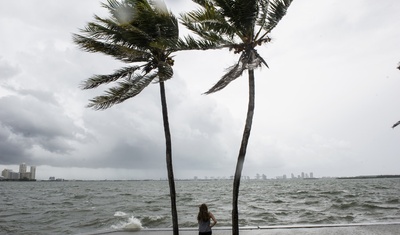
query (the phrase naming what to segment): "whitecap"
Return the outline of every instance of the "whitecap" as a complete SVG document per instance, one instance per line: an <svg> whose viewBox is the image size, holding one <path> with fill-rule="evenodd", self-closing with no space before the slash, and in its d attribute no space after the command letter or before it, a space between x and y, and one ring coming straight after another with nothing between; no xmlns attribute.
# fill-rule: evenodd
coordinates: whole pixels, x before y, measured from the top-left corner
<svg viewBox="0 0 400 235"><path fill-rule="evenodd" d="M143 228L140 220L136 218L133 216L127 219L129 220L126 222L120 222L116 225L112 225L111 227L112 229L128 231L138 231L142 229Z"/></svg>
<svg viewBox="0 0 400 235"><path fill-rule="evenodd" d="M121 211L116 211L118 212L115 212L114 216L117 217L124 217L128 215L126 213Z"/></svg>

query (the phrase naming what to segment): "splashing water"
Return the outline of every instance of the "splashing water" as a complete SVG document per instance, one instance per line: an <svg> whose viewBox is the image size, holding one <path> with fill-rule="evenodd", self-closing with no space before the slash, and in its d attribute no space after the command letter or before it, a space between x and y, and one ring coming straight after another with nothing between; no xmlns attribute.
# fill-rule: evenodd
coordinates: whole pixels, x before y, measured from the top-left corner
<svg viewBox="0 0 400 235"><path fill-rule="evenodd" d="M138 231L142 229L143 228L140 220L136 218L133 216L131 216L128 220L124 222L120 222L116 225L112 225L111 228L116 230L133 231ZM127 214L123 212L117 211L114 215L114 216L119 217L125 217Z"/></svg>

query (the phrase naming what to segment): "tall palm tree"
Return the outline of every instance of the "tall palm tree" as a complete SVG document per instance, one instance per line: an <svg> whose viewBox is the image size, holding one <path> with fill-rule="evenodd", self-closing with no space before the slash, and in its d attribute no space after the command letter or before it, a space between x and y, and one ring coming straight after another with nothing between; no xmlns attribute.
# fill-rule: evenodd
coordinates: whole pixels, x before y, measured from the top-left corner
<svg viewBox="0 0 400 235"><path fill-rule="evenodd" d="M248 70L249 86L249 98L247 116L237 161L233 185L232 220L232 234L236 235L239 234L239 226L238 203L240 181L253 119L255 100L255 92L254 69L264 65L268 67L267 63L258 53L255 48L271 41L269 35L285 14L292 1L293 0L193 0L201 8L181 15L182 23L200 38L195 38L191 36L186 37L186 44L182 43L182 47L186 46L192 49L207 49L228 48L236 53L240 54L238 62L229 68L226 74L205 94L210 94L218 91L226 87L229 83L242 75L245 70Z"/></svg>
<svg viewBox="0 0 400 235"><path fill-rule="evenodd" d="M163 121L166 145L166 161L170 191L173 231L174 235L179 235L175 186L172 159L171 137L168 118L167 106L164 82L173 76L173 60L170 54L176 50L169 46L178 40L179 35L177 18L166 8L165 4L156 3L146 0L109 0L101 5L109 11L111 16L107 19L94 15L95 21L88 23L86 27L81 30L81 34L74 34L73 39L83 50L94 53L98 52L103 53L128 64L128 66L122 68L109 75L95 75L84 81L81 89L92 89L104 84L114 84L104 94L91 99L88 107L98 110L103 110L120 103L137 95L152 82L158 83L160 88Z"/></svg>

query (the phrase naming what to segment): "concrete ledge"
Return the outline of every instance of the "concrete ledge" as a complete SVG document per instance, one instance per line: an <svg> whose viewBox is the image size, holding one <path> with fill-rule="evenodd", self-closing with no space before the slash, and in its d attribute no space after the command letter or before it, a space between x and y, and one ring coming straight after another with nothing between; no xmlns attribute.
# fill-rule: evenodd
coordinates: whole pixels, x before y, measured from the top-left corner
<svg viewBox="0 0 400 235"><path fill-rule="evenodd" d="M352 224L336 224L314 225L301 225L279 226L263 226L241 227L240 232L241 235L315 235L400 235L400 222L393 222L391 223L374 223ZM100 231L92 233L88 233L85 235L96 235L100 234L117 235L153 235L172 234L172 228L155 228L151 229L147 228L139 231ZM231 235L231 227L215 227L213 230L213 235ZM197 234L197 228L180 228L180 235L193 235Z"/></svg>

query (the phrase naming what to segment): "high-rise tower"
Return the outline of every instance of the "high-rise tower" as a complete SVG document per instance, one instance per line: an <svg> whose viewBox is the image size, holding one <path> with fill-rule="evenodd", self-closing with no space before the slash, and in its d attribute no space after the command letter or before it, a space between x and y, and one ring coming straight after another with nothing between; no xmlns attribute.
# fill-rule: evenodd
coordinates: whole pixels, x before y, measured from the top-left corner
<svg viewBox="0 0 400 235"><path fill-rule="evenodd" d="M35 179L36 170L36 166L31 166L30 171L30 175L31 173L30 179L33 180Z"/></svg>
<svg viewBox="0 0 400 235"><path fill-rule="evenodd" d="M20 164L19 171L20 175L22 173L26 173L26 165L27 164L24 163Z"/></svg>

